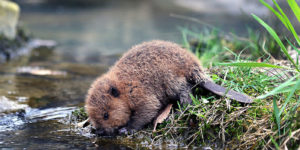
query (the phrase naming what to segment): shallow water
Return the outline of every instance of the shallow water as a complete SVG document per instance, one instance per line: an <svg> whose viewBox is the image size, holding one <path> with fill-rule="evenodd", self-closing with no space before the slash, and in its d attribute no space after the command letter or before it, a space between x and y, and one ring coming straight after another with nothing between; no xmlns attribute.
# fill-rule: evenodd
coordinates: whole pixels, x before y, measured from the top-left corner
<svg viewBox="0 0 300 150"><path fill-rule="evenodd" d="M243 13L222 10L213 12L207 7L201 12L186 8L185 5L180 5L181 1L140 0L142 1L122 1L106 2L96 7L65 7L54 5L30 3L22 3L21 22L37 37L45 39L55 40L58 44L55 49L39 48L32 51L27 55L0 66L0 148L19 148L38 149L42 147L48 149L82 149L86 148L113 149L133 149L137 147L121 144L109 139L95 141L95 139L86 137L70 128L68 116L72 110L84 105L84 97L91 82L99 75L105 72L120 56L124 52L133 45L147 40L158 39L168 40L181 43L181 34L177 27L197 27L202 28L203 26L186 20L170 17L170 13L195 17L221 28L225 31L233 30L242 34L247 32L246 27L250 26L255 27L252 20L247 19ZM218 6L211 2L206 6ZM229 7L225 3L223 8ZM254 2L253 6L258 6Z"/></svg>
<svg viewBox="0 0 300 150"><path fill-rule="evenodd" d="M104 147L100 145L93 139L85 137L74 130L74 126L70 125L70 121L69 117L71 112L79 106L83 106L85 94L90 84L98 74L104 73L107 69L107 65L97 64L90 65L71 63L54 63L50 57L42 57L41 60L36 56L44 56L48 52L47 56L52 56L52 50L44 49L34 50L30 55L29 55L1 66L0 81L0 112L0 148L20 148L37 149L41 146L47 149L79 149L97 147L108 149L123 149L124 146L116 144L107 145ZM38 54L42 50L44 54Z"/></svg>

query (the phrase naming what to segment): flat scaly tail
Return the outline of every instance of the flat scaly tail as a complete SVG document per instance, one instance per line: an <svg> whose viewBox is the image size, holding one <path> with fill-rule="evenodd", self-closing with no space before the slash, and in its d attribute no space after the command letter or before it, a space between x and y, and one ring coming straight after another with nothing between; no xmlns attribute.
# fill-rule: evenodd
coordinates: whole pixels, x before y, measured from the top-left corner
<svg viewBox="0 0 300 150"><path fill-rule="evenodd" d="M201 84L203 88L204 88L210 91L215 94L219 95L220 96L225 96L231 99L244 103L252 103L253 101L250 97L244 94L231 90L228 91L226 88L214 83L211 81L207 81L202 84Z"/></svg>

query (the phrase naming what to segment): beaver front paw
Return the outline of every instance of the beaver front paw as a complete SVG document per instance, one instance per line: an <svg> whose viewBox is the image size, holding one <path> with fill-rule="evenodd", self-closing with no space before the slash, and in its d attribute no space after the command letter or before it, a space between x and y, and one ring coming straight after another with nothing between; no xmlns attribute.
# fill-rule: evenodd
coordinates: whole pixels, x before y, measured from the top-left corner
<svg viewBox="0 0 300 150"><path fill-rule="evenodd" d="M124 127L118 130L119 131L119 135L125 135L132 134L137 131L135 129L131 129L127 127Z"/></svg>

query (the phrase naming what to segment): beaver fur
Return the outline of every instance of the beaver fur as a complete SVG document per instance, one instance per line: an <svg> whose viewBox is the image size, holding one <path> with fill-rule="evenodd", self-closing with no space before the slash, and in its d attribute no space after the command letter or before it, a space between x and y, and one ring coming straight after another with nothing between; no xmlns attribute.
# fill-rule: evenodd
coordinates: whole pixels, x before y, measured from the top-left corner
<svg viewBox="0 0 300 150"><path fill-rule="evenodd" d="M159 111L165 107L170 103L176 103L177 99L182 103L191 103L192 101L189 95L193 86L197 85L219 95L225 95L233 99L243 102L248 103L253 101L247 96L231 90L227 91L225 88L215 84L206 76L200 64L200 61L190 52L171 42L161 41L155 40L137 45L132 48L119 59L109 70L106 74L104 74L94 81L89 90L86 98L85 105L91 123L97 130L99 135L113 135L134 130L138 130L152 121L157 116Z"/></svg>

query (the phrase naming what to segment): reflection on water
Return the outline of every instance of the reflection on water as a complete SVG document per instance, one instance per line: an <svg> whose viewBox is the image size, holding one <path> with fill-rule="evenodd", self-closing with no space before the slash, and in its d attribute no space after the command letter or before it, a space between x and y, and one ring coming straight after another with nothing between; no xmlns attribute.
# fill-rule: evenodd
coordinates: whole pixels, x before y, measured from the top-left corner
<svg viewBox="0 0 300 150"><path fill-rule="evenodd" d="M15 72L22 74L38 75L42 76L49 75L55 75L60 76L58 75L62 76L66 75L66 72L62 71L58 71L54 70L45 69L38 67L22 66L24 67L20 67L16 69L18 70Z"/></svg>

